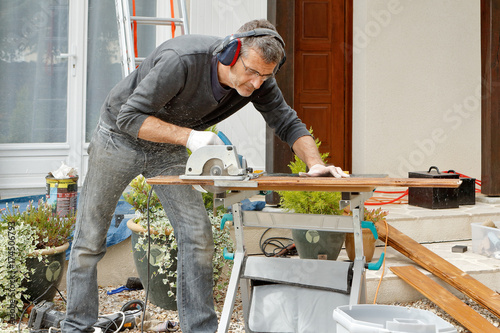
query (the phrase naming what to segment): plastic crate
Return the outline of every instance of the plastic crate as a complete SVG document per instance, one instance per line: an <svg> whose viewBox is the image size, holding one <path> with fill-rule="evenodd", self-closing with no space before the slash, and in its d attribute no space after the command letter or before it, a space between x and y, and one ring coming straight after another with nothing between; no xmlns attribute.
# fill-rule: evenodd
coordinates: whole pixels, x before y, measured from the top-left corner
<svg viewBox="0 0 500 333"><path fill-rule="evenodd" d="M482 223L471 223L472 243L472 248L473 252L493 258L500 259L500 222L494 222L496 228L484 226Z"/></svg>

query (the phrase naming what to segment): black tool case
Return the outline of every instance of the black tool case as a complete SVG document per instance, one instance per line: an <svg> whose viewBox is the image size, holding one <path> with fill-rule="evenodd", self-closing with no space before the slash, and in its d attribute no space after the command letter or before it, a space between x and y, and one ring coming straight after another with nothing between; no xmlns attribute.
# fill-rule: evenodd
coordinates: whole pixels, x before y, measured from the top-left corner
<svg viewBox="0 0 500 333"><path fill-rule="evenodd" d="M453 170L449 170L448 173L454 174L458 174L459 178L462 182L459 187L458 196L459 205L475 205L475 184L476 178L464 177L458 173Z"/></svg>
<svg viewBox="0 0 500 333"><path fill-rule="evenodd" d="M459 189L457 188L430 188L410 187L408 195L408 204L410 205L433 209L459 208L459 203L458 197ZM431 166L428 171L423 171L409 172L409 178L420 178L453 179L459 179L459 175L454 173L441 173L437 167Z"/></svg>

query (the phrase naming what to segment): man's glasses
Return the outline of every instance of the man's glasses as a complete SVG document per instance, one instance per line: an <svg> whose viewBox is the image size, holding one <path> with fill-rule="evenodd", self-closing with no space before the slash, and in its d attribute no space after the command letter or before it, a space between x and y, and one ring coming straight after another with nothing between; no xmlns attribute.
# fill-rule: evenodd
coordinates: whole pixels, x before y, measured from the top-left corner
<svg viewBox="0 0 500 333"><path fill-rule="evenodd" d="M252 75L256 77L261 77L263 81L264 81L275 76L275 73L267 74L262 74L255 70L251 68L247 67L243 60L243 59L240 55L239 59L240 58L244 68L247 74Z"/></svg>

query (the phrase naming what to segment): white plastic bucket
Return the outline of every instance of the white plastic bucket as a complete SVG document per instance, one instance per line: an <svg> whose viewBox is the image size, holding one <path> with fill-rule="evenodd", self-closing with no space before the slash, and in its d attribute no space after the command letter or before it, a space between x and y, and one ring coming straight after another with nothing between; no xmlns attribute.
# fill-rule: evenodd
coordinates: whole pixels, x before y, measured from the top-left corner
<svg viewBox="0 0 500 333"><path fill-rule="evenodd" d="M429 311L398 306L361 304L359 305L346 305L337 307L333 313L333 317L337 324L336 329L336 333L423 333L456 333L457 331L454 326Z"/></svg>

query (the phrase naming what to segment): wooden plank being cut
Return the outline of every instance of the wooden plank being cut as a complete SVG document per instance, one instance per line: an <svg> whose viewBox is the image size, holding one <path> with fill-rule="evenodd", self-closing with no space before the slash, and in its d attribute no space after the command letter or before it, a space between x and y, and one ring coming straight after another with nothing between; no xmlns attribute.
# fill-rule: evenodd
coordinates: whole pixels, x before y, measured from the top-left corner
<svg viewBox="0 0 500 333"><path fill-rule="evenodd" d="M262 176L257 178L246 181L235 182L224 188L235 190L260 190L265 191L269 190L280 191L322 191L345 192L368 192L372 191L377 187L387 186L396 187L433 187L456 188L462 183L457 179L403 178L372 178L354 177L346 178L324 177L297 177L275 176ZM181 179L177 176L157 176L146 180L151 185L190 185L213 186L215 181L207 179L203 180L197 179ZM247 185L256 183L255 187L248 187ZM239 187L238 183L246 185Z"/></svg>
<svg viewBox="0 0 500 333"><path fill-rule="evenodd" d="M469 275L428 249L390 225L388 225L388 245L398 251L447 283L471 298L500 318L500 294L492 290ZM383 242L387 237L386 228L384 222L377 222L376 226L379 237Z"/></svg>
<svg viewBox="0 0 500 333"><path fill-rule="evenodd" d="M494 332L499 331L496 327L450 292L433 280L421 272L413 266L394 266L390 267L391 271L401 278L450 315L456 320L473 333Z"/></svg>

